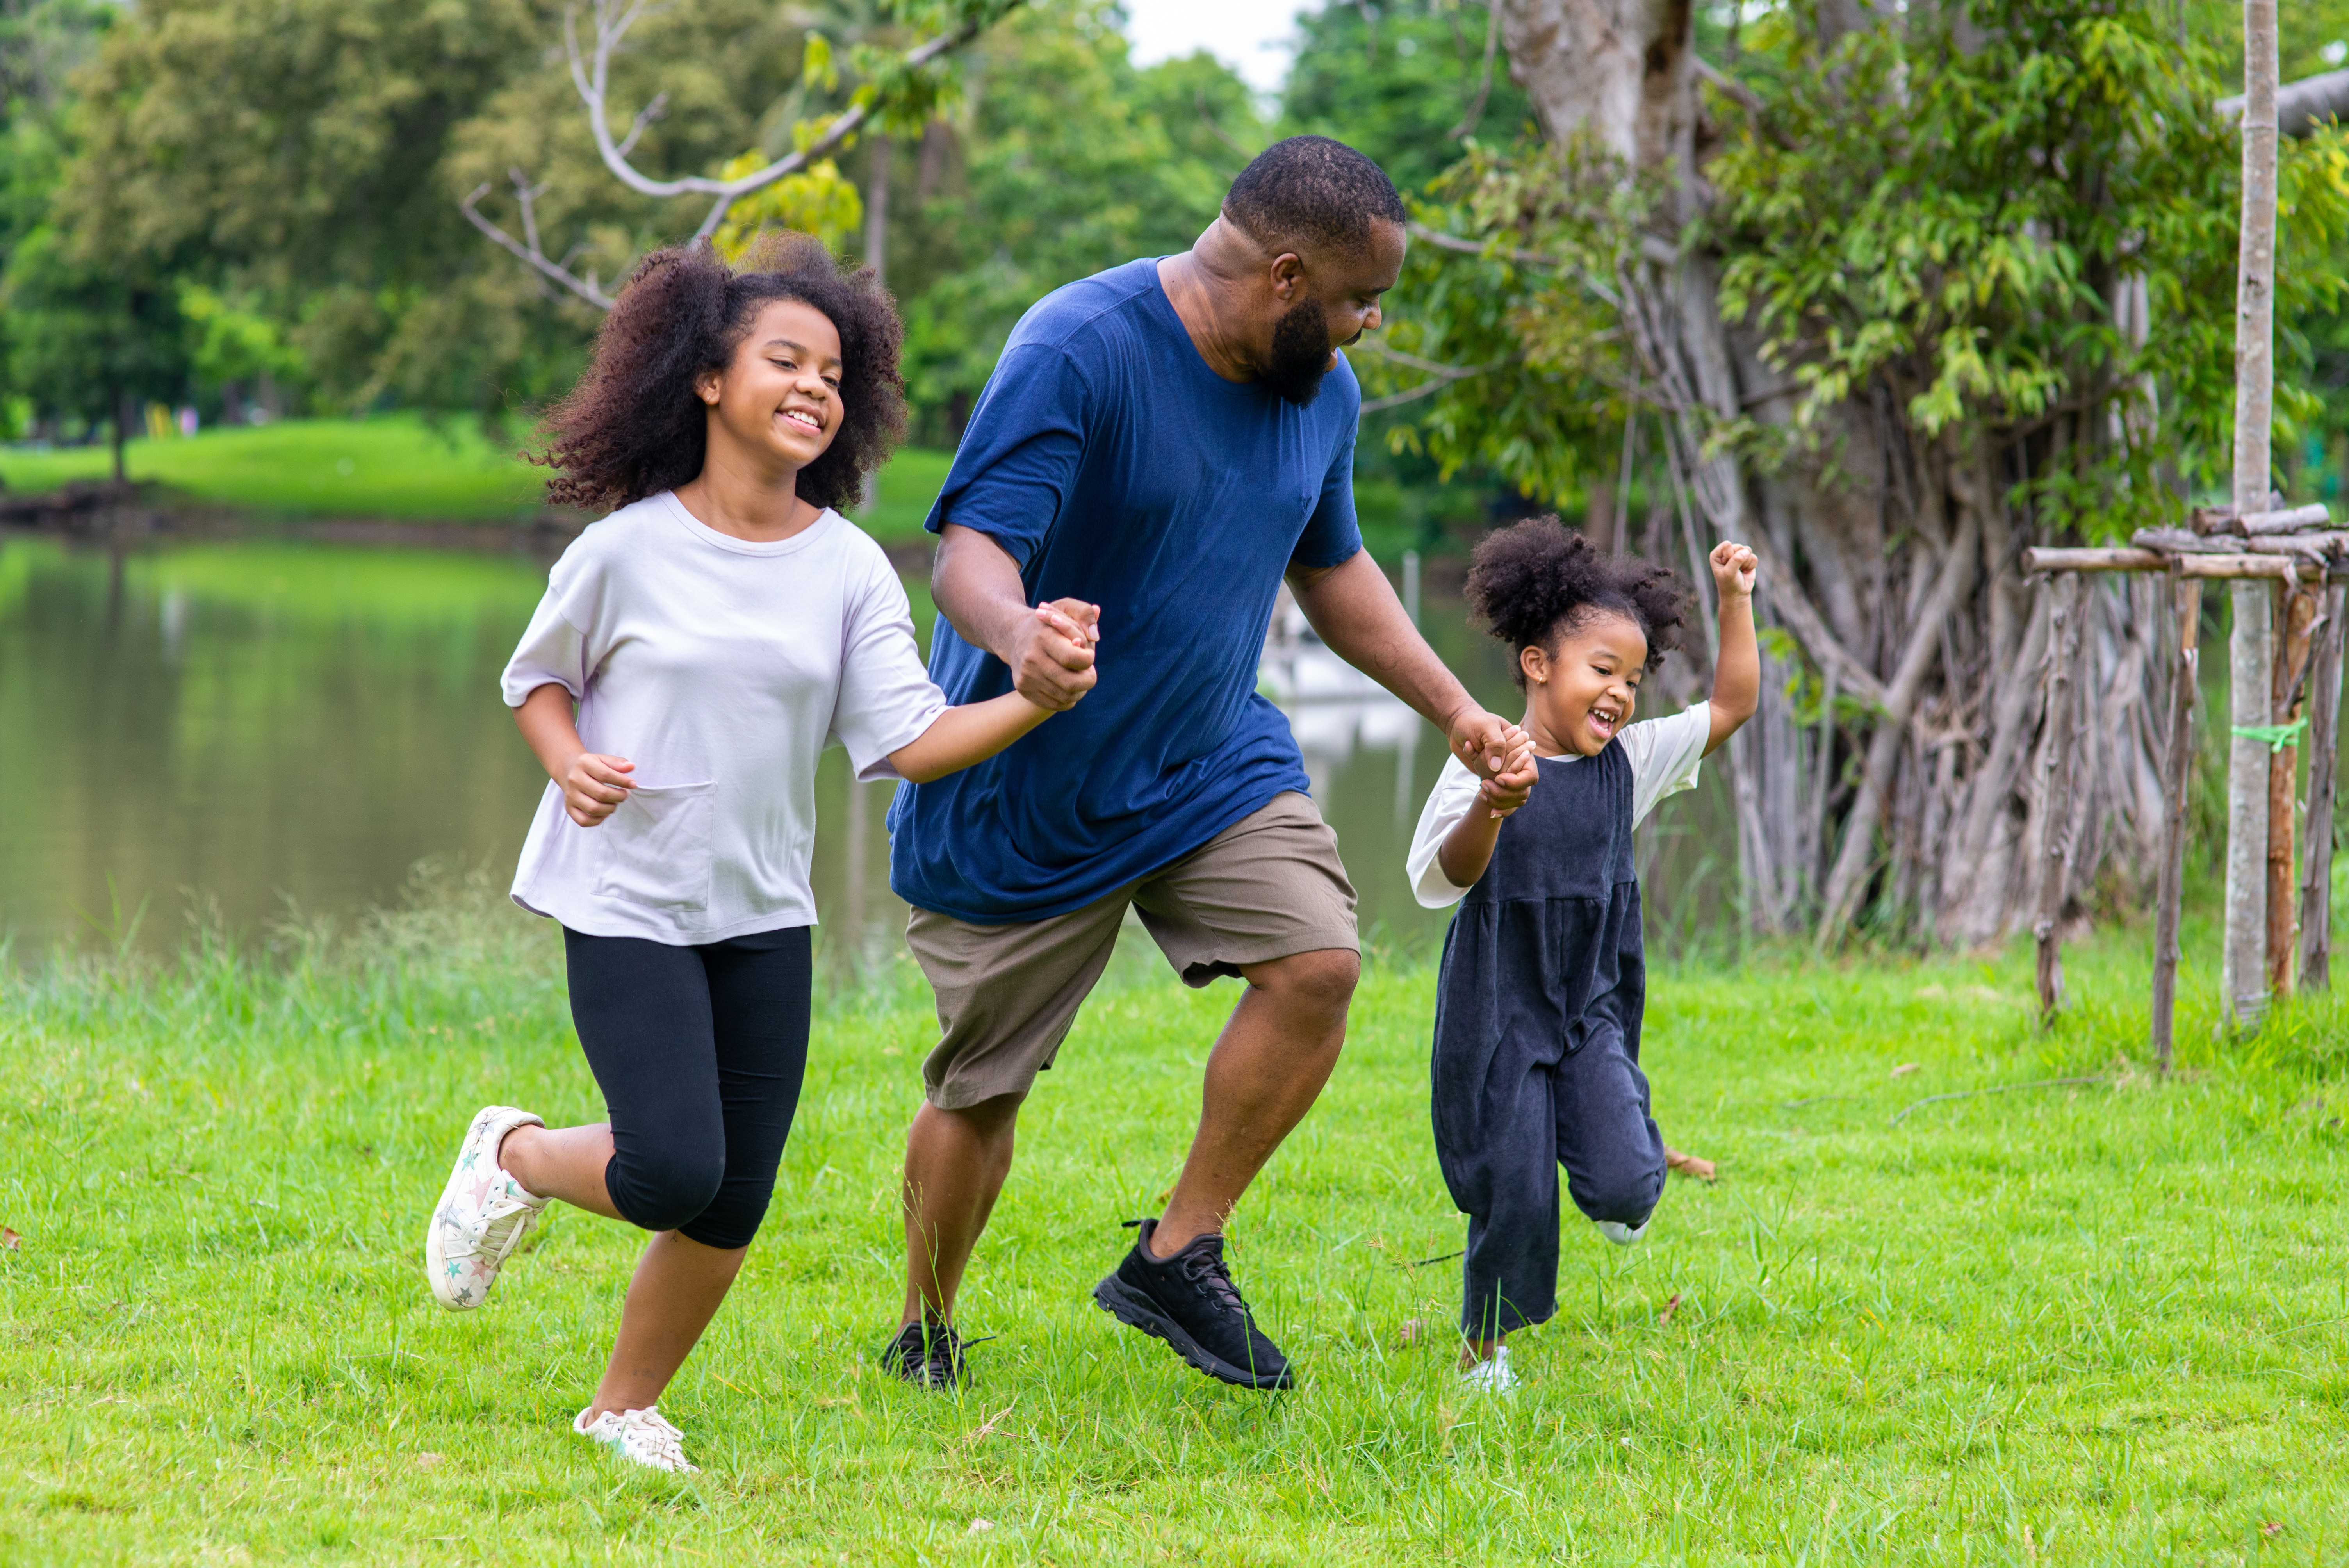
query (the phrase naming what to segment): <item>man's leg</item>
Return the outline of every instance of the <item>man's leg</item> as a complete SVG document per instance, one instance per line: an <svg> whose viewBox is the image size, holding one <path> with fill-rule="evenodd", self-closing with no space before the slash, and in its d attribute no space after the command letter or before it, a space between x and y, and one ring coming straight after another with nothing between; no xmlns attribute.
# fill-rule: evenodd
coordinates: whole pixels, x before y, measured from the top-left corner
<svg viewBox="0 0 2349 1568"><path fill-rule="evenodd" d="M1314 1103L1333 1069L1344 1040L1349 1005L1360 974L1359 954L1350 949L1323 949L1238 966L1248 987L1211 1052L1206 1072L1201 1119L1185 1165L1151 1240L1153 1255L1169 1257L1201 1234L1219 1231L1253 1178ZM1009 1141L1007 1122L1004 1142L1007 1165Z"/></svg>
<svg viewBox="0 0 2349 1568"><path fill-rule="evenodd" d="M908 1132L904 1183L908 1280L900 1326L913 1325L926 1313L932 1322L951 1323L955 1295L970 1255L1007 1179L1013 1157L1017 1113L1025 1095L999 1096L968 1108L948 1110L926 1102L919 1109Z"/></svg>
<svg viewBox="0 0 2349 1568"><path fill-rule="evenodd" d="M924 1065L926 1098L908 1132L904 1186L908 1269L900 1330L923 1319L949 1323L962 1274L1010 1171L1018 1111L1038 1071L1050 1065L1087 995L1110 959L1129 900L1123 891L1081 909L1038 922L981 927L917 908L909 919L907 940L936 995L943 1038Z"/></svg>

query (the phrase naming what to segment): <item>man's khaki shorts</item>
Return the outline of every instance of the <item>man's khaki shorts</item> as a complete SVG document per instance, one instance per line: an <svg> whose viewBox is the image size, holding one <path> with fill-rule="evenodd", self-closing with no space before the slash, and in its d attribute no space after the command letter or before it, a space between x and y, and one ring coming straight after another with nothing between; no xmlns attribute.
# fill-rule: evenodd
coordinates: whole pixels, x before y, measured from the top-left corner
<svg viewBox="0 0 2349 1568"><path fill-rule="evenodd" d="M908 923L908 942L935 992L944 1037L923 1065L926 1099L942 1109L961 1109L1006 1094L1024 1094L1052 1062L1081 1005L1106 966L1129 905L1185 982L1196 988L1254 964L1319 949L1359 950L1354 891L1337 852L1335 837L1307 796L1287 791L1187 856L1081 909L1034 922L982 927L916 907Z"/></svg>

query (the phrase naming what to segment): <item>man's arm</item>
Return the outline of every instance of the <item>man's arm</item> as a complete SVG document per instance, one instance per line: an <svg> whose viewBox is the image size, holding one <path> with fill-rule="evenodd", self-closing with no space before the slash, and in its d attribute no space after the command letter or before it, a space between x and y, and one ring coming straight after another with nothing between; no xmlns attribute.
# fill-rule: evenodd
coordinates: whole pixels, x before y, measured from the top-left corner
<svg viewBox="0 0 2349 1568"><path fill-rule="evenodd" d="M1047 711L1066 711L1092 684L1092 644L1098 641L1098 607L1057 603L1041 615L1028 603L1018 564L992 538L976 530L949 522L944 525L933 570L932 589L938 609L964 639L995 655L1010 669L1019 694Z"/></svg>
<svg viewBox="0 0 2349 1568"><path fill-rule="evenodd" d="M1349 663L1371 676L1445 733L1454 754L1486 786L1531 745L1518 727L1480 707L1413 626L1384 574L1366 551L1359 551L1340 565L1324 568L1291 568L1287 578L1301 610L1323 642Z"/></svg>

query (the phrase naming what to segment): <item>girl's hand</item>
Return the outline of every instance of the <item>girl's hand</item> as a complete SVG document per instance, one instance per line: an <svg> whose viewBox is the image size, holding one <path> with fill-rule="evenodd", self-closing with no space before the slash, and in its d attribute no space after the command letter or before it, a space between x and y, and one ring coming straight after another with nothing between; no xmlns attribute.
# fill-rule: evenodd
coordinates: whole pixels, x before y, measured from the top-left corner
<svg viewBox="0 0 2349 1568"><path fill-rule="evenodd" d="M1485 812L1495 820L1505 819L1526 804L1538 778L1538 767L1529 748L1511 760L1503 773L1480 783L1480 801Z"/></svg>
<svg viewBox="0 0 2349 1568"><path fill-rule="evenodd" d="M626 758L582 751L572 759L558 780L563 789L566 811L577 825L592 828L602 823L627 799L634 783L626 775L633 771L633 763Z"/></svg>
<svg viewBox="0 0 2349 1568"><path fill-rule="evenodd" d="M1758 565L1757 556L1748 546L1725 541L1713 547L1708 561L1722 597L1750 597L1753 592Z"/></svg>

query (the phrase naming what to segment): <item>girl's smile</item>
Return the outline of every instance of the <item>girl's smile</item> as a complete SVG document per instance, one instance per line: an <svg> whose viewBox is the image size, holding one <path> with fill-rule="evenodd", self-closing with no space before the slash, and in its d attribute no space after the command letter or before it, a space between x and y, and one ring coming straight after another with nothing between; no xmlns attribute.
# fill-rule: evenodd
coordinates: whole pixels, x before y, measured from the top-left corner
<svg viewBox="0 0 2349 1568"><path fill-rule="evenodd" d="M1644 675L1648 647L1646 636L1635 621L1613 613L1597 613L1583 619L1556 636L1554 651L1537 645L1526 647L1520 655L1529 700L1525 726L1533 736L1537 754L1597 756L1630 723L1636 708L1638 686Z"/></svg>

